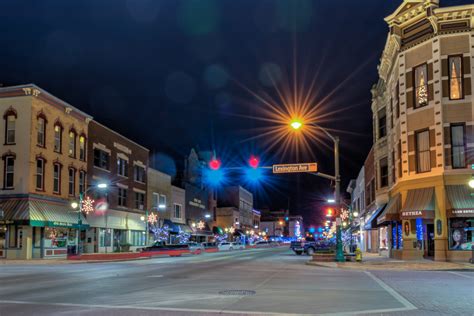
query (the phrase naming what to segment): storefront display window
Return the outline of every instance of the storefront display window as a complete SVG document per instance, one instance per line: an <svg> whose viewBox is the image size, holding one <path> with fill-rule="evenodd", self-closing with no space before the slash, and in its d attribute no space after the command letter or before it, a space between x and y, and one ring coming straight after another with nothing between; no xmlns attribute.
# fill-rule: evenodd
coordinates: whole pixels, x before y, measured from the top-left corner
<svg viewBox="0 0 474 316"><path fill-rule="evenodd" d="M33 240L34 246L35 248L39 248L41 247L41 243L42 233L41 231L42 227L33 227Z"/></svg>
<svg viewBox="0 0 474 316"><path fill-rule="evenodd" d="M7 226L1 225L0 225L0 249L5 249L6 247L6 240L7 230Z"/></svg>
<svg viewBox="0 0 474 316"><path fill-rule="evenodd" d="M100 247L110 247L111 245L111 229L107 229L101 228L99 234L100 244L99 242Z"/></svg>
<svg viewBox="0 0 474 316"><path fill-rule="evenodd" d="M458 219L451 219L449 222L449 249L454 250L471 250L471 248L474 243L474 238L473 234L474 226L474 219L464 218L460 218Z"/></svg>
<svg viewBox="0 0 474 316"><path fill-rule="evenodd" d="M131 244L134 246L144 246L145 244L145 233L142 231L131 231Z"/></svg>
<svg viewBox="0 0 474 316"><path fill-rule="evenodd" d="M44 244L45 248L64 248L67 246L68 234L68 229L66 228L54 227L45 227L44 232Z"/></svg>
<svg viewBox="0 0 474 316"><path fill-rule="evenodd" d="M388 249L388 230L386 226L384 226L379 228L379 241L380 239L379 247L381 250L384 249Z"/></svg>

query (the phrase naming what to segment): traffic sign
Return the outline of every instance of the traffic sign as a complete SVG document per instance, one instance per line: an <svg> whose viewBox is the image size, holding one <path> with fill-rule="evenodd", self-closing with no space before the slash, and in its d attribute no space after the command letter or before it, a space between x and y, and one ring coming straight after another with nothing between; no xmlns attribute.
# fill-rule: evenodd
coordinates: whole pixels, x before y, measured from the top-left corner
<svg viewBox="0 0 474 316"><path fill-rule="evenodd" d="M298 164L280 164L274 165L272 166L273 172L274 174L289 173L298 173L313 172L317 172L317 163L300 163Z"/></svg>

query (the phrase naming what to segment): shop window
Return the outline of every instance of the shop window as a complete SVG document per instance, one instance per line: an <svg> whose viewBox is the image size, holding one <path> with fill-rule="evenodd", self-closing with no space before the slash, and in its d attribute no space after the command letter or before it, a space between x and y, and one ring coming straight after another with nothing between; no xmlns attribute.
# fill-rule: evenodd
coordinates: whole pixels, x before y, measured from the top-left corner
<svg viewBox="0 0 474 316"><path fill-rule="evenodd" d="M416 147L417 169L418 173L428 172L431 170L430 151L429 130L423 130L425 131L416 132L415 137L416 135Z"/></svg>
<svg viewBox="0 0 474 316"><path fill-rule="evenodd" d="M99 233L99 246L102 247L110 247L111 245L111 229L100 228Z"/></svg>
<svg viewBox="0 0 474 316"><path fill-rule="evenodd" d="M5 144L15 144L16 132L16 122L17 118L16 114L11 113L13 114L7 114L5 117L6 125Z"/></svg>
<svg viewBox="0 0 474 316"><path fill-rule="evenodd" d="M454 218L449 220L449 250L471 250L471 246L474 242L474 237L473 233L474 229L474 222L472 218Z"/></svg>
<svg viewBox="0 0 474 316"><path fill-rule="evenodd" d="M422 64L414 69L414 73L415 93L414 92L415 101L414 99L415 108L426 106L428 103L428 75L427 64Z"/></svg>
<svg viewBox="0 0 474 316"><path fill-rule="evenodd" d="M128 177L128 161L122 158L118 158L117 161L117 169L118 175L125 177Z"/></svg>
<svg viewBox="0 0 474 316"><path fill-rule="evenodd" d="M101 168L101 169L110 170L110 164L109 166L110 160L110 154L106 152L96 148L94 150L94 166Z"/></svg>
<svg viewBox="0 0 474 316"><path fill-rule="evenodd" d="M4 189L13 189L14 187L14 171L15 157L13 156L5 156L4 159Z"/></svg>
<svg viewBox="0 0 474 316"><path fill-rule="evenodd" d="M44 172L45 160L41 158L38 158L36 161L36 189L39 190L44 190Z"/></svg>
<svg viewBox="0 0 474 316"><path fill-rule="evenodd" d="M70 157L75 158L76 156L76 133L74 130L70 130L68 138L69 139L68 154Z"/></svg>
<svg viewBox="0 0 474 316"><path fill-rule="evenodd" d="M81 135L79 138L79 159L83 161L87 160L86 159L86 139L84 135Z"/></svg>
<svg viewBox="0 0 474 316"><path fill-rule="evenodd" d="M53 192L58 194L60 193L61 179L61 165L58 163L54 163L53 166Z"/></svg>
<svg viewBox="0 0 474 316"><path fill-rule="evenodd" d="M0 225L0 250L6 249L7 247L6 242L7 238L7 226L5 225Z"/></svg>
<svg viewBox="0 0 474 316"><path fill-rule="evenodd" d="M135 208L138 209L142 210L144 209L145 199L145 193L135 192Z"/></svg>
<svg viewBox="0 0 474 316"><path fill-rule="evenodd" d="M81 193L81 194L85 192L86 184L86 172L82 170L80 171L79 172L79 193Z"/></svg>
<svg viewBox="0 0 474 316"><path fill-rule="evenodd" d="M451 132L451 141L452 163L452 168L466 168L465 151L466 151L465 144L465 128L464 124L454 124L450 126Z"/></svg>
<svg viewBox="0 0 474 316"><path fill-rule="evenodd" d="M134 179L135 181L144 183L145 181L145 168L141 167L142 166L135 165L134 168Z"/></svg>
<svg viewBox="0 0 474 316"><path fill-rule="evenodd" d="M386 158L384 158L380 160L380 186L381 188L389 186L388 185L388 159Z"/></svg>
<svg viewBox="0 0 474 316"><path fill-rule="evenodd" d="M44 117L43 116L39 116L37 120L37 145L41 147L45 147L45 143L46 125L46 121Z"/></svg>
<svg viewBox="0 0 474 316"><path fill-rule="evenodd" d="M70 196L74 196L75 194L75 169L73 168L69 168L68 173L68 191Z"/></svg>
<svg viewBox="0 0 474 316"><path fill-rule="evenodd" d="M167 199L166 195L164 195L160 194L159 201L159 205L157 206L161 209L167 208L166 207L167 203Z"/></svg>
<svg viewBox="0 0 474 316"><path fill-rule="evenodd" d="M124 188L118 188L118 205L120 206L127 207L127 200L128 190Z"/></svg>
<svg viewBox="0 0 474 316"><path fill-rule="evenodd" d="M61 125L60 124L56 124L54 127L54 151L60 153L61 153L62 147L62 133L63 129Z"/></svg>
<svg viewBox="0 0 474 316"><path fill-rule="evenodd" d="M144 246L145 244L145 236L146 236L145 232L141 231L131 231L131 244L134 246Z"/></svg>
<svg viewBox="0 0 474 316"><path fill-rule="evenodd" d="M174 204L174 217L179 219L180 217L181 219L181 210L182 206L179 204Z"/></svg>
<svg viewBox="0 0 474 316"><path fill-rule="evenodd" d="M39 248L41 247L42 231L42 227L33 227L33 245L35 248Z"/></svg>
<svg viewBox="0 0 474 316"><path fill-rule="evenodd" d="M385 137L387 134L387 125L386 110L384 107L383 109L379 110L377 115L378 119L378 137L379 139Z"/></svg>
<svg viewBox="0 0 474 316"><path fill-rule="evenodd" d="M448 58L449 70L449 95L451 100L456 100L463 99L463 77L462 60L462 56L451 56Z"/></svg>
<svg viewBox="0 0 474 316"><path fill-rule="evenodd" d="M44 230L44 247L47 248L64 248L67 246L68 234L68 230L67 228L51 227L45 227Z"/></svg>

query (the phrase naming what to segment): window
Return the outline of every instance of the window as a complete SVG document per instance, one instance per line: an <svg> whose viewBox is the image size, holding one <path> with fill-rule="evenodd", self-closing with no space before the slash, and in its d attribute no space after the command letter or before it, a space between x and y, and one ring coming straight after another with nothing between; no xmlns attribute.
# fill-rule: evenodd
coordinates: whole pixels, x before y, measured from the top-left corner
<svg viewBox="0 0 474 316"><path fill-rule="evenodd" d="M397 82L396 87L396 105L395 110L396 118L399 118L400 112L400 102L399 93L400 95L399 86L399 82Z"/></svg>
<svg viewBox="0 0 474 316"><path fill-rule="evenodd" d="M378 117L378 123L379 139L386 136L387 133L386 110L384 107L383 109L379 110L377 115Z"/></svg>
<svg viewBox="0 0 474 316"><path fill-rule="evenodd" d="M417 172L421 173L423 172L427 172L431 170L430 161L430 148L429 133L429 129L424 131L418 132L415 134L416 138L416 145L417 167Z"/></svg>
<svg viewBox="0 0 474 316"><path fill-rule="evenodd" d="M403 173L402 168L402 154L401 143L399 140L397 148L398 156L398 177L401 178Z"/></svg>
<svg viewBox="0 0 474 316"><path fill-rule="evenodd" d="M8 144L13 144L15 143L15 139L16 119L16 115L12 114L10 114L6 116L6 136L5 143Z"/></svg>
<svg viewBox="0 0 474 316"><path fill-rule="evenodd" d="M166 195L160 195L159 199L159 203L158 207L161 209L167 208L166 207L167 204Z"/></svg>
<svg viewBox="0 0 474 316"><path fill-rule="evenodd" d="M61 165L58 163L54 163L53 166L53 192L59 194L60 192L60 188L61 184L60 180L61 174Z"/></svg>
<svg viewBox="0 0 474 316"><path fill-rule="evenodd" d="M428 79L427 66L428 65L424 64L419 66L414 69L414 75L415 91L414 95L415 99L415 108L419 108L428 104Z"/></svg>
<svg viewBox="0 0 474 316"><path fill-rule="evenodd" d="M122 158L118 158L117 161L117 169L118 175L125 177L128 177L128 161Z"/></svg>
<svg viewBox="0 0 474 316"><path fill-rule="evenodd" d="M449 221L449 250L460 250L471 251L471 245L474 238L474 222L469 218L451 218Z"/></svg>
<svg viewBox="0 0 474 316"><path fill-rule="evenodd" d="M63 128L58 124L57 123L54 127L54 151L60 153L62 149L62 132Z"/></svg>
<svg viewBox="0 0 474 316"><path fill-rule="evenodd" d="M390 102L390 107L391 115L390 113L391 129L395 128L394 127L394 114L393 99L391 99Z"/></svg>
<svg viewBox="0 0 474 316"><path fill-rule="evenodd" d="M396 173L395 162L396 164L395 155L395 150L392 150L391 155L392 162L391 165L392 179L392 183L395 183L396 181Z"/></svg>
<svg viewBox="0 0 474 316"><path fill-rule="evenodd" d="M69 168L68 179L69 177L68 186L68 191L70 196L74 196L75 192L75 169L73 168Z"/></svg>
<svg viewBox="0 0 474 316"><path fill-rule="evenodd" d="M44 118L42 117L38 117L37 122L37 145L41 147L45 147L45 132L46 122Z"/></svg>
<svg viewBox="0 0 474 316"><path fill-rule="evenodd" d="M145 237L146 235L144 231L131 231L131 244L134 246L145 246Z"/></svg>
<svg viewBox="0 0 474 316"><path fill-rule="evenodd" d="M465 135L464 137L465 131L464 124L456 124L451 126L451 140L452 162L452 168L466 168L465 153Z"/></svg>
<svg viewBox="0 0 474 316"><path fill-rule="evenodd" d="M140 210L144 209L145 199L145 194L143 193L135 192L135 208Z"/></svg>
<svg viewBox="0 0 474 316"><path fill-rule="evenodd" d="M109 170L110 155L106 152L99 149L94 149L94 166L107 170Z"/></svg>
<svg viewBox="0 0 474 316"><path fill-rule="evenodd" d="M141 167L142 166L135 165L134 168L134 180L138 182L145 182L145 168Z"/></svg>
<svg viewBox="0 0 474 316"><path fill-rule="evenodd" d="M118 188L118 205L121 206L126 207L127 205L127 189L123 188Z"/></svg>
<svg viewBox="0 0 474 316"><path fill-rule="evenodd" d="M69 156L75 158L76 152L76 135L75 131L71 130L69 133L69 145L68 152Z"/></svg>
<svg viewBox="0 0 474 316"><path fill-rule="evenodd" d="M380 186L381 188L389 186L388 185L388 159L386 158L384 158L379 161L380 166Z"/></svg>
<svg viewBox="0 0 474 316"><path fill-rule="evenodd" d="M181 218L181 210L182 206L179 204L174 204L174 218L179 218L177 219Z"/></svg>
<svg viewBox="0 0 474 316"><path fill-rule="evenodd" d="M449 96L451 100L456 100L463 99L463 77L462 60L462 56L451 56L448 58L449 70Z"/></svg>
<svg viewBox="0 0 474 316"><path fill-rule="evenodd" d="M152 208L154 209L158 209L159 207L159 194L154 192L153 191L152 198Z"/></svg>
<svg viewBox="0 0 474 316"><path fill-rule="evenodd" d="M80 171L79 172L79 193L83 193L85 192L86 184L86 172L82 170Z"/></svg>
<svg viewBox="0 0 474 316"><path fill-rule="evenodd" d="M45 162L44 159L40 158L39 157L36 161L36 189L39 190L43 190L44 188L44 166Z"/></svg>
<svg viewBox="0 0 474 316"><path fill-rule="evenodd" d="M86 139L84 135L81 135L79 138L79 159L83 161L87 160L86 159Z"/></svg>
<svg viewBox="0 0 474 316"><path fill-rule="evenodd" d="M4 189L12 189L14 186L14 165L15 157L13 156L6 156L4 159L4 166L5 170L4 177Z"/></svg>

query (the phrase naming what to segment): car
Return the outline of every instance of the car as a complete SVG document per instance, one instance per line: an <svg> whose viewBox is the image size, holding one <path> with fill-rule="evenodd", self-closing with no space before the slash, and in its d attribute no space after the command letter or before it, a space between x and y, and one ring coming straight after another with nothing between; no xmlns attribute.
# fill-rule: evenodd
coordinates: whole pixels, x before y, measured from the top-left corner
<svg viewBox="0 0 474 316"><path fill-rule="evenodd" d="M304 253L310 256L314 254L317 250L330 250L334 248L334 245L329 242L319 240L317 241L313 238L307 238L300 240L291 242L290 249L294 251L296 255L301 255Z"/></svg>
<svg viewBox="0 0 474 316"><path fill-rule="evenodd" d="M193 242L188 242L190 252L193 253L198 254L202 252L204 252L205 248L201 243Z"/></svg>
<svg viewBox="0 0 474 316"><path fill-rule="evenodd" d="M239 242L235 242L233 243L235 248L233 249L243 250L245 249L245 245L243 243Z"/></svg>
<svg viewBox="0 0 474 316"><path fill-rule="evenodd" d="M267 241L259 241L257 242L256 242L255 246L258 248L263 248L271 246L269 245L271 244Z"/></svg>
<svg viewBox="0 0 474 316"><path fill-rule="evenodd" d="M144 252L151 251L158 251L177 250L189 250L190 248L188 244L167 244L161 241L157 241L155 242L149 246L143 248L140 250Z"/></svg>
<svg viewBox="0 0 474 316"><path fill-rule="evenodd" d="M235 249L236 249L234 243L230 242L223 242L218 245L219 252L220 251L231 251Z"/></svg>

